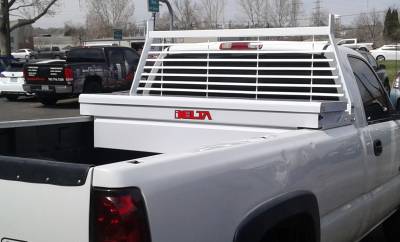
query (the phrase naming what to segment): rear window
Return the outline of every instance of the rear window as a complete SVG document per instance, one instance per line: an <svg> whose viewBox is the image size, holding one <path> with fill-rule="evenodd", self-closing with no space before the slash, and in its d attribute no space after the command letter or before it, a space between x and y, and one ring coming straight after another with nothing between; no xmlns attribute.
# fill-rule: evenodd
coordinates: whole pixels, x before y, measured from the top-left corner
<svg viewBox="0 0 400 242"><path fill-rule="evenodd" d="M104 54L102 49L88 48L84 48L80 49L76 49L72 50L67 53L67 62L105 62L105 59Z"/></svg>
<svg viewBox="0 0 400 242"><path fill-rule="evenodd" d="M6 69L6 71L11 72L22 72L23 70L23 64L21 63L11 63Z"/></svg>

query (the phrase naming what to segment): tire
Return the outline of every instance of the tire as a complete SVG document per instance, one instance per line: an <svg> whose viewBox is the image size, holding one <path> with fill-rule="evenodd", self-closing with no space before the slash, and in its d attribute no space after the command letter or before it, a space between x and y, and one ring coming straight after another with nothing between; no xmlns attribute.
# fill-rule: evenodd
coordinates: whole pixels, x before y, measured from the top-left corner
<svg viewBox="0 0 400 242"><path fill-rule="evenodd" d="M387 242L398 242L400 237L400 212L398 211L395 213L388 219L383 223L383 229L385 236Z"/></svg>
<svg viewBox="0 0 400 242"><path fill-rule="evenodd" d="M8 101L17 101L19 96L15 94L6 94L5 96Z"/></svg>
<svg viewBox="0 0 400 242"><path fill-rule="evenodd" d="M384 87L389 95L390 96L391 89L389 80L386 79L384 83Z"/></svg>
<svg viewBox="0 0 400 242"><path fill-rule="evenodd" d="M311 227L306 225L310 222L308 219L301 218L299 219L295 219L289 220L280 224L276 226L270 231L266 233L260 242L314 242L317 240L314 238L315 232Z"/></svg>
<svg viewBox="0 0 400 242"><path fill-rule="evenodd" d="M59 99L55 96L49 96L43 95L39 95L38 97L39 103L40 101L43 105L48 106L52 106L56 104L58 100Z"/></svg>
<svg viewBox="0 0 400 242"><path fill-rule="evenodd" d="M385 61L386 60L385 56L381 55L380 55L376 57L376 60L379 61Z"/></svg>
<svg viewBox="0 0 400 242"><path fill-rule="evenodd" d="M368 52L369 50L367 48L363 47L362 46L359 50Z"/></svg>
<svg viewBox="0 0 400 242"><path fill-rule="evenodd" d="M102 91L102 87L99 81L89 81L85 82L83 93L90 94L101 93Z"/></svg>

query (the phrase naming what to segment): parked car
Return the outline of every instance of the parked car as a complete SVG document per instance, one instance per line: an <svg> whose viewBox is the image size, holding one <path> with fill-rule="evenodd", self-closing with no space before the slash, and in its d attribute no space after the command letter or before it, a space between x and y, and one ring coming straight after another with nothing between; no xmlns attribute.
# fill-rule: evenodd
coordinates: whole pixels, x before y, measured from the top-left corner
<svg viewBox="0 0 400 242"><path fill-rule="evenodd" d="M373 68L377 74L379 78L382 82L387 92L390 93L390 84L389 77L386 70L386 66L382 64L378 64L377 60L374 58L370 52L364 51L359 50L358 52L363 55L363 56L369 63Z"/></svg>
<svg viewBox="0 0 400 242"><path fill-rule="evenodd" d="M399 219L400 191L400 121L380 81L363 56L351 49L324 43L295 41L240 41L184 43L178 41L218 38L265 39L287 35L316 35L332 39L334 26L309 29L261 29L149 32L146 45L129 95L103 94L82 94L80 100L82 117L76 118L2 124L0 128L0 150L0 168L0 237L10 241L49 242L134 242L267 242L350 242L359 241L376 226L383 224L386 239L398 241L399 224L392 222ZM165 38L170 42L159 42Z"/></svg>
<svg viewBox="0 0 400 242"><path fill-rule="evenodd" d="M378 61L393 60L400 60L400 45L385 45L377 49L371 51L371 53Z"/></svg>
<svg viewBox="0 0 400 242"><path fill-rule="evenodd" d="M53 105L61 98L77 96L82 93L97 93L117 91L128 90L132 82L139 58L138 54L132 48L120 47L94 47L90 48L73 48L68 53L66 62L56 63L37 63L25 65L25 74L26 83L23 89L29 93L34 93L44 105Z"/></svg>
<svg viewBox="0 0 400 242"><path fill-rule="evenodd" d="M1 72L0 77L0 93L4 95L9 101L15 101L21 96L28 96L33 95L28 93L23 89L23 85L25 84L25 80L23 70L24 63L18 62L12 62L6 69L5 71ZM39 61L35 64L46 64L66 62L63 60L47 60L45 61Z"/></svg>
<svg viewBox="0 0 400 242"><path fill-rule="evenodd" d="M4 95L9 101L13 101L17 100L19 96L24 96L28 94L23 90L23 85L25 82L23 75L23 64L21 63L11 63L6 69L5 71L1 72L0 77L0 93Z"/></svg>
<svg viewBox="0 0 400 242"><path fill-rule="evenodd" d="M392 85L392 89L390 94L391 100L394 105L400 109L400 72L398 72L394 80Z"/></svg>
<svg viewBox="0 0 400 242"><path fill-rule="evenodd" d="M341 39L337 44L337 45L346 47L358 50L367 51L369 51L373 49L373 43L359 43L357 39Z"/></svg>
<svg viewBox="0 0 400 242"><path fill-rule="evenodd" d="M52 47L47 47L41 48L37 50L36 58L41 59L65 59L66 57L66 53L63 49L62 51L58 46L50 46Z"/></svg>
<svg viewBox="0 0 400 242"><path fill-rule="evenodd" d="M17 60L12 56L0 56L0 73L4 71L12 62L17 62Z"/></svg>
<svg viewBox="0 0 400 242"><path fill-rule="evenodd" d="M17 59L29 59L37 57L34 55L36 54L33 50L29 49L19 49L17 50L16 51L11 53L12 56Z"/></svg>

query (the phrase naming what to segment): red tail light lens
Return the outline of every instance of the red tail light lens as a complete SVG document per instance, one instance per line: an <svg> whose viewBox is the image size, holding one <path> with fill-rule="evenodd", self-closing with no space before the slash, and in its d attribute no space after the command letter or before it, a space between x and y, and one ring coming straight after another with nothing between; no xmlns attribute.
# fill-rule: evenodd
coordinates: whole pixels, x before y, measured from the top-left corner
<svg viewBox="0 0 400 242"><path fill-rule="evenodd" d="M70 82L72 82L74 78L73 69L70 67L65 67L64 70L64 75L65 81Z"/></svg>
<svg viewBox="0 0 400 242"><path fill-rule="evenodd" d="M228 42L224 43L221 43L220 46L220 50L253 50L262 49L263 45L264 44L259 43L243 42Z"/></svg>
<svg viewBox="0 0 400 242"><path fill-rule="evenodd" d="M127 190L119 190L95 189L92 198L92 242L150 242L150 236L148 222L143 200L142 196L139 190L135 188L131 188Z"/></svg>

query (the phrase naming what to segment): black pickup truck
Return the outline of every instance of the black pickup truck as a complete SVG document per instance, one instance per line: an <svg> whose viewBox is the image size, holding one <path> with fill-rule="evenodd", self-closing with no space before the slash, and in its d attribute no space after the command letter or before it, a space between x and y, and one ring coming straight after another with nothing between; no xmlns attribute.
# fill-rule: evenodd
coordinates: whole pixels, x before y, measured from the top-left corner
<svg viewBox="0 0 400 242"><path fill-rule="evenodd" d="M124 47L93 47L89 48L75 48L68 52L66 61L53 63L31 64L24 65L24 75L26 83L24 86L24 90L29 93L33 93L38 97L39 101L45 105L54 105L59 99L77 96L82 93L99 93L128 90L130 88L139 59L139 56L133 49Z"/></svg>

